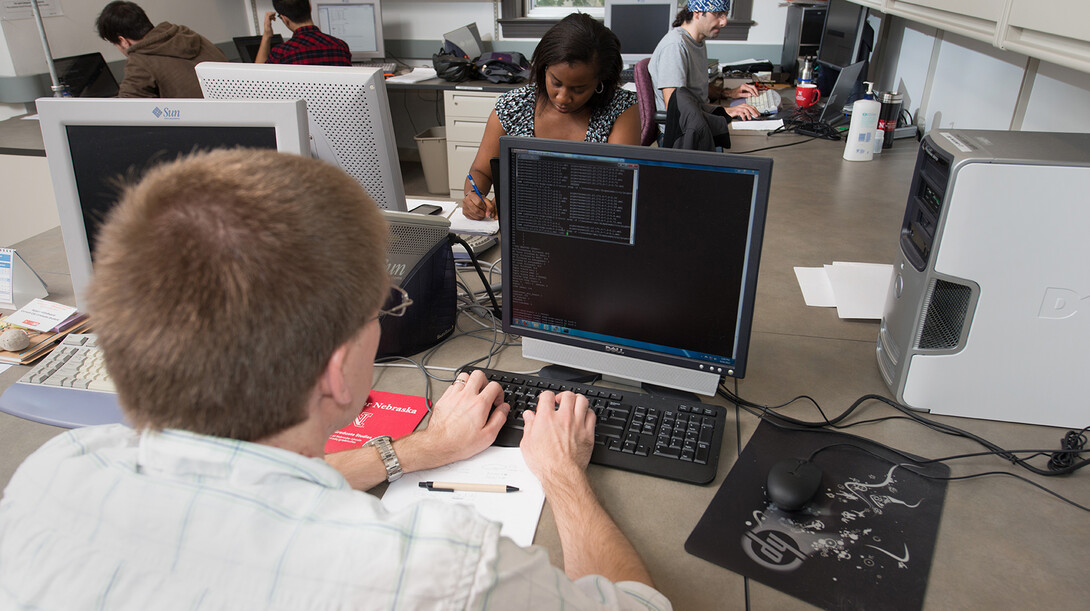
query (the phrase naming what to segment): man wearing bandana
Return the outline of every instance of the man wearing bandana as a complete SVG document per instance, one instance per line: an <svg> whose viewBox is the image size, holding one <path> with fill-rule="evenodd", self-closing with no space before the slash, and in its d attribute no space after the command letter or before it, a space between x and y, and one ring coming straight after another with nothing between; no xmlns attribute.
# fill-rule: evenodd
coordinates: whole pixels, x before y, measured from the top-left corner
<svg viewBox="0 0 1090 611"><path fill-rule="evenodd" d="M658 44L649 63L649 70L655 89L656 109L665 113L670 98L678 87L689 89L700 100L716 102L758 94L754 85L747 83L734 89L722 90L709 83L706 39L715 38L727 22L729 10L729 0L689 0L688 5L680 10L671 29ZM757 109L748 104L725 107L726 113L734 118L749 119L759 116Z"/></svg>

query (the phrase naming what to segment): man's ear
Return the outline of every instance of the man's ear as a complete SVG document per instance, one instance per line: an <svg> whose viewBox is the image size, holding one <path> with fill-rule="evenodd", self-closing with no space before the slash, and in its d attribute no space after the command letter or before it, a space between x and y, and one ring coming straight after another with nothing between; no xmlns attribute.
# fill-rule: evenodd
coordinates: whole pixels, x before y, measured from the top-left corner
<svg viewBox="0 0 1090 611"><path fill-rule="evenodd" d="M341 344L332 354L320 379L320 391L334 400L338 404L344 405L352 402L351 390L349 386L346 371L346 365L348 349L348 344Z"/></svg>

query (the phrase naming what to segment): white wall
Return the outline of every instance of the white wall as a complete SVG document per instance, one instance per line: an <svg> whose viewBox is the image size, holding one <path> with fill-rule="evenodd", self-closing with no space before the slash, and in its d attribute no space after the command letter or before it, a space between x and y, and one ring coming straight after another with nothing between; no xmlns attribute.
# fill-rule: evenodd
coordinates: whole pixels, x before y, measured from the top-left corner
<svg viewBox="0 0 1090 611"><path fill-rule="evenodd" d="M935 127L947 128L1077 132L1090 134L1090 115L1080 110L1090 107L1090 75L1053 64L1028 58L1024 55L999 49L987 44L893 17L878 78L879 89L900 91L905 97L904 106L927 131Z"/></svg>
<svg viewBox="0 0 1090 611"><path fill-rule="evenodd" d="M476 23L482 40L494 40L493 2L469 2L401 0L383 3L383 19L386 38L409 40L442 40L443 34L469 23Z"/></svg>
<svg viewBox="0 0 1090 611"><path fill-rule="evenodd" d="M752 19L757 23L750 30L747 41L735 41L715 44L745 45L750 44L765 44L782 45L785 30L787 14L787 7L781 2L775 2L768 0L754 0ZM779 56L771 59L778 64Z"/></svg>
<svg viewBox="0 0 1090 611"><path fill-rule="evenodd" d="M1085 112L1090 106L1090 74L1080 72L1052 64L1041 63L1037 71L1021 128L1027 131L1049 131L1090 133L1090 113Z"/></svg>
<svg viewBox="0 0 1090 611"><path fill-rule="evenodd" d="M228 41L233 37L249 30L246 20L245 0L138 0L153 23L167 21L188 26L216 43ZM120 52L97 36L93 23L107 0L58 0L64 15L42 18L53 56L61 57L97 51L102 52L108 61L122 58ZM7 69L0 60L0 76L26 75L48 72L37 28L33 19L3 21L0 36L0 46L8 50L12 60Z"/></svg>
<svg viewBox="0 0 1090 611"><path fill-rule="evenodd" d="M46 157L30 156L0 155L0 184L4 185L4 195L0 200L0 218L4 219L0 226L0 246L7 247L58 225L59 219Z"/></svg>

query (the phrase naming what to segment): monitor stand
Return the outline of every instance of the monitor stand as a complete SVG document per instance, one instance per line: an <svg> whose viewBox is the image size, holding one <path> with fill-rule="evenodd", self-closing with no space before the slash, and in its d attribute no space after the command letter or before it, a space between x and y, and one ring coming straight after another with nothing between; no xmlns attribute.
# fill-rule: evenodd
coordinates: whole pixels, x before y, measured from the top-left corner
<svg viewBox="0 0 1090 611"><path fill-rule="evenodd" d="M542 367L538 374L541 377L581 384L591 384L600 380L615 382L623 385L632 386L634 381L621 378L604 377L600 374L588 371L555 364ZM699 396L690 392L647 383L639 383L642 391L653 396L695 403L701 403Z"/></svg>

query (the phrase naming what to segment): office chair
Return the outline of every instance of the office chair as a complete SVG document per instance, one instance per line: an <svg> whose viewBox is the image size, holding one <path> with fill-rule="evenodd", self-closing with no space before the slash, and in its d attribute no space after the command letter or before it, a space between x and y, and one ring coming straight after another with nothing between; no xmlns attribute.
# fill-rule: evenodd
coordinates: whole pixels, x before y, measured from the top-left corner
<svg viewBox="0 0 1090 611"><path fill-rule="evenodd" d="M659 140L660 126L664 124L666 119L665 113L656 112L654 87L648 70L649 58L645 58L638 61L634 68L634 74L641 125L641 145L648 146Z"/></svg>

